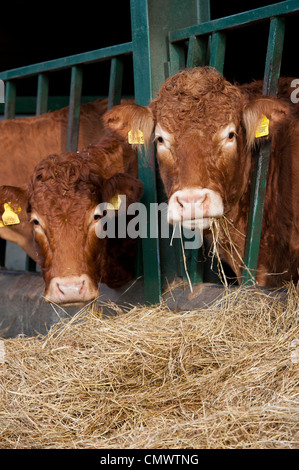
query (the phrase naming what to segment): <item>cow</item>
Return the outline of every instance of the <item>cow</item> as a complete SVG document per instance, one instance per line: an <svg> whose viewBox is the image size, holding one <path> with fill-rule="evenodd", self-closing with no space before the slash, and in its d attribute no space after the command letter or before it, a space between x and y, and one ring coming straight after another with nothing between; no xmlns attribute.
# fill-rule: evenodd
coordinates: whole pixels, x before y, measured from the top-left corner
<svg viewBox="0 0 299 470"><path fill-rule="evenodd" d="M173 224L180 223L188 229L202 228L208 235L212 219L225 217L229 220L230 238L238 248L240 256L244 258L245 236L247 228L254 163L260 144L271 137L271 152L256 281L259 286L278 286L288 280L298 281L299 255L299 106L291 103L290 96L293 90L290 86L291 79L281 79L282 93L275 97L262 96L258 82L241 86L230 83L212 67L198 67L182 70L163 84L157 97L146 107L135 105L121 105L114 108L105 115L105 125L124 136L130 131L135 133L142 130L145 144L151 141L153 131L157 149L157 157L161 176L168 199L168 223ZM233 251L222 250L222 256L235 271L239 283L242 275L242 268ZM266 136L256 137L256 132L264 115L269 128ZM221 232L220 245L227 246L228 238Z"/></svg>
<svg viewBox="0 0 299 470"><path fill-rule="evenodd" d="M127 205L139 200L142 193L142 183L137 179L138 167L136 151L123 138L108 132L97 144L90 144L79 152L63 152L51 154L41 160L34 169L26 187L4 185L0 187L0 217L12 225L3 226L0 230L17 229L21 237L23 229L28 242L31 241L31 249L27 249L39 263L45 283L45 297L46 301L66 306L85 303L93 300L99 296L98 283L104 283L113 288L119 287L129 281L134 274L135 240L103 237L99 238L97 229L103 215L99 204L110 201L116 195L125 195Z"/></svg>
<svg viewBox="0 0 299 470"><path fill-rule="evenodd" d="M49 154L62 152L66 149L69 106L59 110L31 117L12 119L0 121L0 185L25 187L37 163ZM102 118L107 109L107 99L99 100L81 105L78 141L78 148L81 149L100 140L105 134ZM17 244L35 261L31 232L31 225L22 216L21 225L0 227L0 238ZM3 203L0 198L0 203L3 209Z"/></svg>
<svg viewBox="0 0 299 470"><path fill-rule="evenodd" d="M34 168L40 160L50 154L65 151L66 147L69 106L59 110L36 116L12 119L0 121L0 185L15 185L20 186L26 183L31 175ZM80 123L78 141L78 148L79 150L90 144L98 142L105 133L102 118L103 114L107 111L107 100L99 99L93 102L82 104L80 114Z"/></svg>

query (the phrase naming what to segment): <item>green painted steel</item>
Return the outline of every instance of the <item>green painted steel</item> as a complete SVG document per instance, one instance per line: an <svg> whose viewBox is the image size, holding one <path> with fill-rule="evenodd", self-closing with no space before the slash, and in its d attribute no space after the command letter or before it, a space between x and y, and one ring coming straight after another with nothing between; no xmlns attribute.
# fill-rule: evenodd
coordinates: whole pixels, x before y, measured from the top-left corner
<svg viewBox="0 0 299 470"><path fill-rule="evenodd" d="M85 65L97 62L108 60L118 56L132 54L132 42L121 44L96 50L49 61L39 63L2 72L0 72L0 79L5 81L33 76L43 72L47 73L70 68L74 66Z"/></svg>
<svg viewBox="0 0 299 470"><path fill-rule="evenodd" d="M135 88L135 102L140 105L147 106L152 98L151 65L149 29L148 6L147 0L131 0L131 15L133 47L134 84ZM156 303L161 301L161 275L159 245L159 239L147 237L142 240L143 266L145 298L149 303ZM144 185L144 191L142 202L145 206L147 210L146 220L142 222L149 230L150 216L150 205L157 202L155 156L154 145L150 144L146 150L143 146L138 150L139 162L139 176Z"/></svg>
<svg viewBox="0 0 299 470"><path fill-rule="evenodd" d="M171 43L187 40L192 36L197 36L209 34L217 32L241 27L249 25L252 26L256 23L276 16L287 15L298 12L299 6L299 0L287 0L282 2L242 13L214 20L173 31L169 32L169 38Z"/></svg>
<svg viewBox="0 0 299 470"><path fill-rule="evenodd" d="M83 79L83 71L81 66L73 66L71 73L70 99L69 106L69 110L68 125L67 136L66 151L77 152L80 119L80 115L81 99Z"/></svg>
<svg viewBox="0 0 299 470"><path fill-rule="evenodd" d="M121 95L123 78L123 69L124 65L123 61L123 57L114 57L111 61L111 66L110 77L108 97L108 109L110 109L114 106L120 103L121 99Z"/></svg>
<svg viewBox="0 0 299 470"><path fill-rule="evenodd" d="M266 193L267 179L271 150L271 141L263 143L256 159L252 187L245 249L244 262L247 268L243 270L243 277L242 282L245 284L255 284L256 272L258 264L259 248L261 236L265 195ZM270 24L268 44L263 87L263 94L275 96L277 93L281 62L282 57L285 26L285 22L284 18L272 18Z"/></svg>
<svg viewBox="0 0 299 470"><path fill-rule="evenodd" d="M16 84L12 81L10 80L5 83L5 97L4 118L7 119L13 119L15 116L16 96Z"/></svg>
<svg viewBox="0 0 299 470"><path fill-rule="evenodd" d="M214 67L220 74L223 74L224 63L225 57L226 41L226 37L225 33L221 32L216 32L212 34L211 46L210 55L210 66Z"/></svg>
<svg viewBox="0 0 299 470"><path fill-rule="evenodd" d="M48 110L48 106L49 84L49 79L48 74L44 73L40 73L38 76L37 100L36 103L36 115L40 115L47 112Z"/></svg>

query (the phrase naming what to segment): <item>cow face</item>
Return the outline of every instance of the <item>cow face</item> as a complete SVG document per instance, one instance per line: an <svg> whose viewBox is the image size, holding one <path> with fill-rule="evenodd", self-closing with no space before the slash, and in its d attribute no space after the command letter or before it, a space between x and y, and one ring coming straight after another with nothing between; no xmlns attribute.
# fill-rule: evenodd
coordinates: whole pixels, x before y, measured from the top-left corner
<svg viewBox="0 0 299 470"><path fill-rule="evenodd" d="M117 194L125 195L128 205L141 197L142 187L140 182L126 173L118 173L108 179L103 178L99 167L101 162L75 153L67 153L58 155L52 155L41 161L36 167L27 191L27 210L29 221L32 227L35 249L35 257L41 268L45 283L45 299L50 302L65 305L77 303L85 303L98 297L98 282L103 282L114 288L125 281L123 273L119 273L118 265L113 267L110 261L112 256L117 264L117 253L109 253L109 241L105 238L101 239L97 236L98 230L97 226L102 216L98 204L108 201ZM22 208L22 212L26 212L26 208ZM116 245L115 250L121 249Z"/></svg>
<svg viewBox="0 0 299 470"><path fill-rule="evenodd" d="M205 229L209 227L209 219L227 214L242 196L250 178L251 160L251 148L255 143L255 131L264 114L270 121L270 135L274 132L276 124L282 120L288 110L288 106L272 98L261 98L249 103L248 96L243 95L239 88L229 83L213 69L208 67L185 70L167 80L161 89L157 98L153 100L149 107L141 110L137 106L129 108L122 106L117 107L108 112L105 117L106 125L124 135L130 129L141 129L147 141L153 131L157 147L157 155L161 176L169 199L168 210L168 222L175 224L179 222L188 229L201 228Z"/></svg>

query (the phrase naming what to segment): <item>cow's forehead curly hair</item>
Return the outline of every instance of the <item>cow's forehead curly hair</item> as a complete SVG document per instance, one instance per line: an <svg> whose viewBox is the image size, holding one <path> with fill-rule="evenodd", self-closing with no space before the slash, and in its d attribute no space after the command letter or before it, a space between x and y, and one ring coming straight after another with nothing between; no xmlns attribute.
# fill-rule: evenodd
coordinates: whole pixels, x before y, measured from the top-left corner
<svg viewBox="0 0 299 470"><path fill-rule="evenodd" d="M158 97L152 101L150 106L154 114L156 122L159 122L164 128L170 132L182 132L185 126L189 127L194 123L197 128L206 128L207 124L207 119L209 119L208 125L212 133L216 131L220 123L222 124L234 119L238 119L241 111L241 102L242 96L237 87L226 81L214 68L206 66L183 70L176 75L167 79L161 88Z"/></svg>
<svg viewBox="0 0 299 470"><path fill-rule="evenodd" d="M96 197L104 178L100 175L97 163L91 158L76 153L66 152L67 153L49 155L40 162L35 168L29 186L29 192L33 193L40 192L54 193L58 196L63 196L66 192L71 193L78 192L83 195L90 195L94 194Z"/></svg>

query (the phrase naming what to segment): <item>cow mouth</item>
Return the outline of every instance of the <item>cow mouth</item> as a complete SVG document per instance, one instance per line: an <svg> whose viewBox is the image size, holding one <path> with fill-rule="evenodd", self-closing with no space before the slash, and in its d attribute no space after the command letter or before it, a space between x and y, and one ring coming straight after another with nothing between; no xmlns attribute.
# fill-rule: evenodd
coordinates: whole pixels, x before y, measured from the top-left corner
<svg viewBox="0 0 299 470"><path fill-rule="evenodd" d="M180 221L181 225L185 228L191 230L197 230L201 232L202 231L209 228L210 226L210 217L202 217L204 218L189 219ZM175 225L175 222L172 223Z"/></svg>

